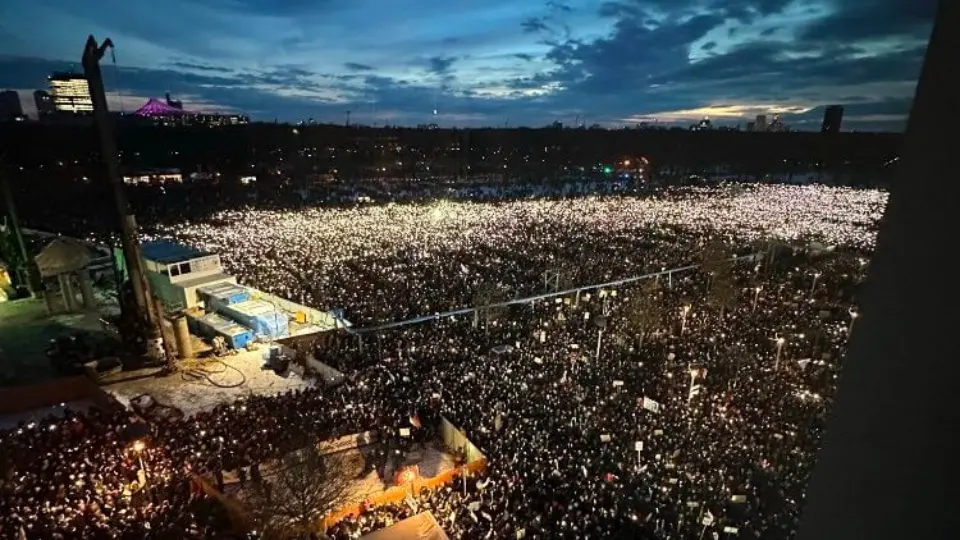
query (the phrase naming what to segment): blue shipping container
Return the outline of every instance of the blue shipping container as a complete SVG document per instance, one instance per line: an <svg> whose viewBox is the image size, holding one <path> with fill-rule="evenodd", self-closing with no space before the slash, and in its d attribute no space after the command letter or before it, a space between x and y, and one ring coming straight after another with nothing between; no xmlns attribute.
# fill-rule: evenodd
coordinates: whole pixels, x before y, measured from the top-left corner
<svg viewBox="0 0 960 540"><path fill-rule="evenodd" d="M226 283L218 284L199 288L198 291L205 301L211 303L214 312L216 306L230 305L245 302L250 300L250 292L245 288L236 284Z"/></svg>
<svg viewBox="0 0 960 540"><path fill-rule="evenodd" d="M229 347L236 349L242 349L255 339L250 330L232 321L214 313L209 313L200 317L192 316L188 316L188 322L194 332L209 339L219 336L223 337Z"/></svg>
<svg viewBox="0 0 960 540"><path fill-rule="evenodd" d="M257 335L272 338L284 337L289 335L289 318L286 313L278 309L268 302L256 300L218 307L218 312L252 330Z"/></svg>

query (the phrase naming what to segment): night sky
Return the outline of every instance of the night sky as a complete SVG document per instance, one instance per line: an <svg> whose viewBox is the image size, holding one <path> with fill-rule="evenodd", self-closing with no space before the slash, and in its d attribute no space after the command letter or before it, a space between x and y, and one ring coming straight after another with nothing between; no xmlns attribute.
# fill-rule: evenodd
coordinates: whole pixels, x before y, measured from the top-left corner
<svg viewBox="0 0 960 540"><path fill-rule="evenodd" d="M87 34L114 39L118 69L107 54L104 73L113 106L129 111L168 90L190 110L246 113L256 120L344 122L347 110L356 123L412 125L435 122L443 126L572 124L578 119L611 127L645 121L689 123L706 115L716 123L735 125L759 113L782 114L788 125L798 129L819 129L823 106L835 103L847 106L844 129L899 131L903 128L932 23L936 0L623 0L619 1L425 0L0 0L0 88L20 89L26 112L33 115L32 90L46 87L45 77L53 70L79 70L79 59Z"/></svg>

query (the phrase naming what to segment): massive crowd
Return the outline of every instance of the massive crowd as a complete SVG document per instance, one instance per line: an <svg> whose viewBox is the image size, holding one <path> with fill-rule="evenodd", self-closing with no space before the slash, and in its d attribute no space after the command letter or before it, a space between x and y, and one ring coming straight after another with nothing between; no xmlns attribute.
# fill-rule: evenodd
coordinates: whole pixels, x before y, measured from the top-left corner
<svg viewBox="0 0 960 540"><path fill-rule="evenodd" d="M886 196L884 192L815 186L731 185L721 188L690 189L644 197L600 197L484 203L439 201L427 204L367 206L346 210L310 209L295 211L228 210L202 222L188 222L159 228L154 235L173 237L218 253L238 280L315 307L346 309L348 319L357 324L396 320L476 303L477 291L498 289L501 296L521 296L541 291L545 272L559 272L569 284L595 283L688 264L692 258L691 238L718 233L737 241L741 251L750 251L753 241L774 238L789 242L802 238L859 249L869 248Z"/></svg>
<svg viewBox="0 0 960 540"><path fill-rule="evenodd" d="M571 283L595 283L697 261L705 246L719 239L739 254L751 252L757 239L777 238L810 246L809 240L838 247L837 251L775 249L711 274L697 269L635 284L545 300L471 317L447 318L367 336L363 348L354 338L315 353L348 373L347 382L335 388L317 387L276 396L253 396L186 419L146 426L128 413L75 414L20 426L0 439L0 535L31 538L231 538L232 533L222 509L191 488L188 472L213 473L266 461L312 440L324 440L359 431L408 427L413 410L426 419L441 413L463 428L490 460L486 478L471 480L466 492L449 487L421 497L420 508L431 509L452 538L790 538L797 526L806 484L849 334L854 330L856 285L862 277L883 199L882 194L820 188L763 187L670 195L656 200L606 199L513 202L487 206L453 203L361 209L337 213L225 215L210 223L185 225L169 232L221 252L240 280L277 293L310 297L313 280L360 321L429 313L468 302L491 283L511 297L555 287L542 274L555 267L571 273ZM335 539L353 538L410 514L406 505L376 507L329 530Z"/></svg>

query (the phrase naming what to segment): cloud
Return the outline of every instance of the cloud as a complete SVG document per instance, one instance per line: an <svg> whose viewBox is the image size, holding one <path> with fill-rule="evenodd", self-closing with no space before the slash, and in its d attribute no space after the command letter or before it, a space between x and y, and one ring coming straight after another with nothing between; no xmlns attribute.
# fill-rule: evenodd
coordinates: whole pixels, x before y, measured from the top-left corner
<svg viewBox="0 0 960 540"><path fill-rule="evenodd" d="M348 108L356 121L420 123L430 120L435 106L441 123L492 124L541 125L579 115L613 126L641 117L686 122L709 110L718 122L735 124L760 111L781 111L788 124L814 127L824 104L845 103L850 124L896 130L907 112L932 22L935 0L642 0L539 2L448 0L444 2L355 0L170 0L162 6L121 0L102 0L102 9L92 12L75 3L56 0L6 0L0 4L0 49L11 55L0 58L0 86L22 90L45 87L45 76L55 69L78 69L79 49L87 32L115 40L118 68L104 67L107 88L118 96L156 96L168 91L203 108L242 111L257 118L295 120L309 117L339 122Z"/></svg>
<svg viewBox="0 0 960 540"><path fill-rule="evenodd" d="M448 74L453 64L457 61L457 57L449 57L437 56L428 59L429 71L436 74Z"/></svg>
<svg viewBox="0 0 960 540"><path fill-rule="evenodd" d="M229 73L232 71L227 68L217 66L205 65L187 62L173 62L168 65L174 68L180 68L188 70L202 71L224 73Z"/></svg>
<svg viewBox="0 0 960 540"><path fill-rule="evenodd" d="M353 62L345 62L344 66L347 70L356 72L357 71L371 71L375 69L371 66L365 64Z"/></svg>

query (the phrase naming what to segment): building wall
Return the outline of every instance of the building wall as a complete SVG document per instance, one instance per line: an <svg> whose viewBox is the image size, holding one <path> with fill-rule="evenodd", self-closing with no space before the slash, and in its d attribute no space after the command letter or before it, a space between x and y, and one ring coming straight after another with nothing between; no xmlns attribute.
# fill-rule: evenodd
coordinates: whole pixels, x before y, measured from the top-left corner
<svg viewBox="0 0 960 540"><path fill-rule="evenodd" d="M75 113L92 113L93 107L87 80L83 75L53 75L49 80L50 91L53 97L53 104L57 111Z"/></svg>
<svg viewBox="0 0 960 540"><path fill-rule="evenodd" d="M22 107L18 93L13 90L0 92L0 121L5 121L23 115Z"/></svg>

